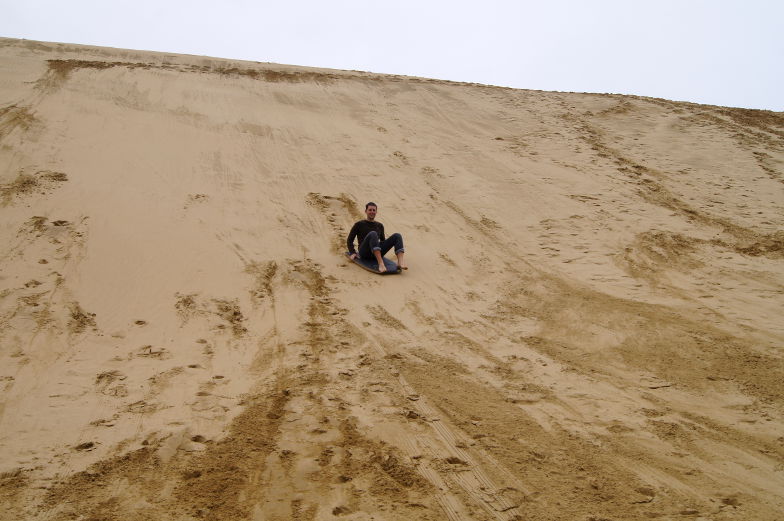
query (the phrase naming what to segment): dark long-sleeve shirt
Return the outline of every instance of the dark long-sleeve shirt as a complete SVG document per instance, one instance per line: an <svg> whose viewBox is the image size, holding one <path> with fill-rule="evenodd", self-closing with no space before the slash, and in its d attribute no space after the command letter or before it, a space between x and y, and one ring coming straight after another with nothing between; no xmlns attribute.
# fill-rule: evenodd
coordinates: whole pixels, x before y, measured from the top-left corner
<svg viewBox="0 0 784 521"><path fill-rule="evenodd" d="M375 221L361 220L354 224L347 238L347 247L350 254L357 253L354 244L354 239L358 238L358 243L360 246L367 235L370 231L376 231L381 242L385 240L384 227L380 222Z"/></svg>

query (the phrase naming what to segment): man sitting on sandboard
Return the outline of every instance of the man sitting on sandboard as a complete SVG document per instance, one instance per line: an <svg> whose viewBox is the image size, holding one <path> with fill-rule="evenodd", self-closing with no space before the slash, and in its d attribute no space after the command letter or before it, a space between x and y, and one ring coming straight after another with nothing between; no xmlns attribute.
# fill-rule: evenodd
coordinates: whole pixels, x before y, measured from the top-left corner
<svg viewBox="0 0 784 521"><path fill-rule="evenodd" d="M365 207L366 219L356 222L349 233L347 240L348 254L353 261L358 256L363 259L371 260L375 259L378 263L378 271L382 273L386 272L386 267L383 261L383 256L394 247L399 268L403 270L407 269L404 259L404 249L402 235L394 232L389 238L385 238L383 224L375 220L377 212L377 205L373 202L368 202ZM357 253L354 243L356 237L359 243L359 248Z"/></svg>

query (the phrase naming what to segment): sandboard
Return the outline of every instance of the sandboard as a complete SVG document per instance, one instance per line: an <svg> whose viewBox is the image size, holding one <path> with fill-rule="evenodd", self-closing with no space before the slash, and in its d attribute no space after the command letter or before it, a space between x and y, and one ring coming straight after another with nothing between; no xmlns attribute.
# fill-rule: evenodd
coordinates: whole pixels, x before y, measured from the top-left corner
<svg viewBox="0 0 784 521"><path fill-rule="evenodd" d="M350 257L350 253L345 251L345 255L356 264L367 270L377 274L384 275L397 274L401 272L399 266L393 261L384 257L383 258L387 271L382 273L378 271L378 264L375 259L371 260L364 259L358 256L352 260Z"/></svg>

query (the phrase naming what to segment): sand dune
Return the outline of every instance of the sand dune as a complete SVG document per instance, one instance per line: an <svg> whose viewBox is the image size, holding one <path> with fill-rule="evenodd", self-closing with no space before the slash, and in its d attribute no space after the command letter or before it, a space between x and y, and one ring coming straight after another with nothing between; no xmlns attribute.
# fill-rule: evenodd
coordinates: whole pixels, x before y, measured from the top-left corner
<svg viewBox="0 0 784 521"><path fill-rule="evenodd" d="M776 520L784 513L784 114L625 96L526 91L415 78L6 39L0 39L0 431L0 518L39 520L614 520L655 519ZM388 231L404 234L410 270L400 275L377 277L344 260L345 236L371 199Z"/></svg>

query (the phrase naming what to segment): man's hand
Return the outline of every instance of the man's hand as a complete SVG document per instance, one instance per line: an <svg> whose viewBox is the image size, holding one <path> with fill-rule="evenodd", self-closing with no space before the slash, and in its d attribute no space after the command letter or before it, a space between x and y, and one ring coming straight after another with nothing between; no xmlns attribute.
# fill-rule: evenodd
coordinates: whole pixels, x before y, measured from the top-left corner
<svg viewBox="0 0 784 521"><path fill-rule="evenodd" d="M352 253L349 258L353 260L357 258L357 253Z"/></svg>

